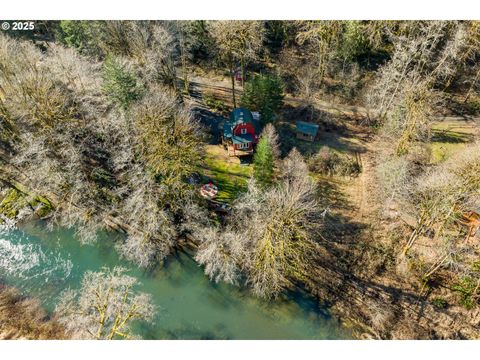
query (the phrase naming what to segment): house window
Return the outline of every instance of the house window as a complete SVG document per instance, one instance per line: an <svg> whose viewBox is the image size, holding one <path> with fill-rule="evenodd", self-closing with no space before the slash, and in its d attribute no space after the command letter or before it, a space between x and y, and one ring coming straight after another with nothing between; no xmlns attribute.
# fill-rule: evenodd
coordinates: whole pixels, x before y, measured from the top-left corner
<svg viewBox="0 0 480 360"><path fill-rule="evenodd" d="M246 128L242 128L241 130L241 134L247 134L247 129Z"/></svg>
<svg viewBox="0 0 480 360"><path fill-rule="evenodd" d="M238 149L248 149L249 147L249 143L242 143L238 144Z"/></svg>

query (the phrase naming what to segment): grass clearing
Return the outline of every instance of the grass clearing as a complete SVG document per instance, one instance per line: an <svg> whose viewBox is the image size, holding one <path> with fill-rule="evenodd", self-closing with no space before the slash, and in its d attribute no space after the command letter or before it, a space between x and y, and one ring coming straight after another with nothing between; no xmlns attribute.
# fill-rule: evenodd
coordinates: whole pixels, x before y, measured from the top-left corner
<svg viewBox="0 0 480 360"><path fill-rule="evenodd" d="M450 156L464 148L469 142L473 141L475 132L478 131L476 124L472 122L460 121L445 121L443 122L439 122L433 125L432 130L432 141L430 147L432 154L431 162L435 164L443 161L449 158Z"/></svg>
<svg viewBox="0 0 480 360"><path fill-rule="evenodd" d="M246 190L248 180L252 175L253 169L252 165L241 165L240 160L236 157L229 157L226 150L225 151L221 145L206 145L206 154L204 162L204 167L199 171L204 177L206 182L209 177L217 187L218 186L219 191L216 199L219 201L230 203L242 192Z"/></svg>

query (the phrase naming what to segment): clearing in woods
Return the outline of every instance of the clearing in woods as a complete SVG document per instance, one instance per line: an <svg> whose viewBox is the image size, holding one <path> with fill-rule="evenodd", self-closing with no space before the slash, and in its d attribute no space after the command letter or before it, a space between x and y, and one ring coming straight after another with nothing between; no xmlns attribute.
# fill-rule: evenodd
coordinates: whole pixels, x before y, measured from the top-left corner
<svg viewBox="0 0 480 360"><path fill-rule="evenodd" d="M204 162L205 166L201 169L206 181L211 180L214 184L218 186L219 191L216 200L229 203L235 199L239 193L246 190L248 180L252 174L252 166L248 164L241 164L239 158L228 156L227 151L220 145L207 145L205 149L205 157Z"/></svg>
<svg viewBox="0 0 480 360"><path fill-rule="evenodd" d="M339 214L349 222L359 224L367 224L369 215L374 213L378 208L371 194L375 191L375 156L376 146L373 131L366 126L362 126L362 121L368 117L367 109L360 107L333 103L322 100L315 100L314 107L342 123L340 128L320 132L319 139L313 143L295 139L294 122L278 119L274 123L279 133L281 146L288 143L288 148L296 147L305 155L310 155L316 152L323 146L327 146L334 150L355 158L361 167L361 173L356 177L330 176L316 175L323 193L323 199L329 211ZM216 144L206 146L205 166L202 170L203 174L219 186L218 201L232 202L246 188L247 182L252 175L253 170L251 165L241 164L238 158L228 156L222 146ZM437 163L445 160L473 140L480 131L480 118L469 118L453 116L438 116L432 127L431 159L432 163ZM197 104L203 107L200 94L212 93L231 107L231 90L227 80L218 78L214 81L198 75L192 82ZM302 100L288 95L285 99L285 104L295 108L304 104ZM236 86L237 102L242 92L242 86Z"/></svg>

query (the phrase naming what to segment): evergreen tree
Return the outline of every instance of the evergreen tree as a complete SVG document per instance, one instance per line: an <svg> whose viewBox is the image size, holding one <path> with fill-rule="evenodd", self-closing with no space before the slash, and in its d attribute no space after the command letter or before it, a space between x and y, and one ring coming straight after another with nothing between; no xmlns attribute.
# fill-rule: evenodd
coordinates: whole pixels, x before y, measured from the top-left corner
<svg viewBox="0 0 480 360"><path fill-rule="evenodd" d="M272 146L269 142L267 137L261 137L256 149L253 162L254 167L254 171L253 175L255 179L261 186L265 187L269 186L272 182L274 166L274 159Z"/></svg>
<svg viewBox="0 0 480 360"><path fill-rule="evenodd" d="M112 57L108 56L104 64L104 84L103 88L110 101L118 106L123 110L127 110L131 104L141 96L141 89L137 84L137 80L135 75L132 71L128 69L127 65Z"/></svg>
<svg viewBox="0 0 480 360"><path fill-rule="evenodd" d="M64 45L78 49L79 52L85 55L101 56L101 51L98 42L98 34L96 33L99 28L98 22L94 21L61 20L56 33L56 38Z"/></svg>
<svg viewBox="0 0 480 360"><path fill-rule="evenodd" d="M366 36L364 28L361 21L347 21L345 26L345 30L342 36L342 42L339 49L340 53L344 59L349 60L354 60L358 58L371 52L370 45Z"/></svg>
<svg viewBox="0 0 480 360"><path fill-rule="evenodd" d="M259 111L263 122L266 123L270 122L282 104L283 98L283 82L278 76L272 75L259 75L245 85L243 95L242 93L241 102L242 106L246 107L253 111Z"/></svg>

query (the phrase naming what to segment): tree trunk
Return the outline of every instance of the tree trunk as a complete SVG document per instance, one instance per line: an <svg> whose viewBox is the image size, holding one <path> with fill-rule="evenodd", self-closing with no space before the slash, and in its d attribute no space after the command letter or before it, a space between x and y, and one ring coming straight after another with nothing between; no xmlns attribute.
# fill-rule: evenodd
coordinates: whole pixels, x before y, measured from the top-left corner
<svg viewBox="0 0 480 360"><path fill-rule="evenodd" d="M241 62L241 82L242 88L244 87L245 75L245 67L244 60L242 57Z"/></svg>
<svg viewBox="0 0 480 360"><path fill-rule="evenodd" d="M187 96L189 93L188 72L187 65L187 61L185 47L184 36L182 32L180 41L181 59L182 65L183 79L184 91Z"/></svg>
<svg viewBox="0 0 480 360"><path fill-rule="evenodd" d="M475 78L474 79L470 85L469 90L468 90L463 102L464 104L467 103L468 100L471 95L472 91L474 88L478 79L480 76L480 69L479 69L476 74Z"/></svg>
<svg viewBox="0 0 480 360"><path fill-rule="evenodd" d="M236 108L236 104L235 89L235 74L234 70L233 61L231 62L230 71L232 87L232 94L233 108Z"/></svg>

